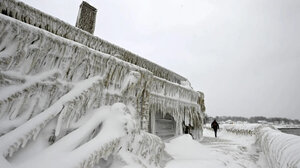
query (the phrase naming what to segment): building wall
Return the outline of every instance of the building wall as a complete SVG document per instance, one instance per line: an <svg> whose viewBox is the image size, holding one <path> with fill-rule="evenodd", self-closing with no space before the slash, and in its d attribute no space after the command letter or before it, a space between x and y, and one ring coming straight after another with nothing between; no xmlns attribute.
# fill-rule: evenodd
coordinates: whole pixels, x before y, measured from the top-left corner
<svg viewBox="0 0 300 168"><path fill-rule="evenodd" d="M137 55L120 47L110 43L104 40L89 33L53 17L27 5L22 2L18 2L13 0L0 0L0 11L2 14L7 15L23 22L45 30L62 37L82 44L88 47L119 58L126 61L144 68L152 72L154 75L172 82L180 84L183 81L187 81L187 79L171 71Z"/></svg>
<svg viewBox="0 0 300 168"><path fill-rule="evenodd" d="M151 128L150 116L159 112L170 115L175 119L177 135L182 133L181 124L183 119L195 126L197 137L201 136L203 112L199 104L199 93L178 83L186 79L166 69L100 39L92 35L32 8L21 2L16 2L12 0L2 0L0 4L0 40L0 60L1 80L0 87L4 90L14 85L20 88L11 94L3 95L0 101L0 113L0 117L11 116L9 120L18 120L20 125L51 107L57 101L72 89L74 84L99 77L97 81L77 98L69 102L65 102L66 112L64 113L66 122L78 120L86 111L105 105L110 105L116 102L132 103L138 112L136 118L144 130ZM35 78L41 76L45 76L41 80L28 84L23 76ZM28 108L25 112L23 107L38 104L33 108ZM48 97L48 101L40 102L40 97ZM121 52L125 55L115 57L110 56ZM24 117L21 113L31 114ZM8 130L19 125L15 125L6 129ZM16 72L14 76L8 72ZM67 124L64 129L69 129ZM80 43L73 42L78 40Z"/></svg>

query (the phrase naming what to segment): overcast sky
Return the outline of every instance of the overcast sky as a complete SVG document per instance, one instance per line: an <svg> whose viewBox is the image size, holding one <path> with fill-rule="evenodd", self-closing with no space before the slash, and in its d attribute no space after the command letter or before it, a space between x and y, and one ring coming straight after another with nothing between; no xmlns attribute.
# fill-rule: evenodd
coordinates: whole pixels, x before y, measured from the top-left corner
<svg viewBox="0 0 300 168"><path fill-rule="evenodd" d="M295 119L300 119L300 8L300 0L96 0L88 2L98 9L95 33L96 36L118 45L160 65L165 67L189 79L194 89L204 92L207 109L207 114L211 116L222 115L242 116L247 117L251 116L284 117ZM75 26L79 6L82 0L21 0L28 4Z"/></svg>

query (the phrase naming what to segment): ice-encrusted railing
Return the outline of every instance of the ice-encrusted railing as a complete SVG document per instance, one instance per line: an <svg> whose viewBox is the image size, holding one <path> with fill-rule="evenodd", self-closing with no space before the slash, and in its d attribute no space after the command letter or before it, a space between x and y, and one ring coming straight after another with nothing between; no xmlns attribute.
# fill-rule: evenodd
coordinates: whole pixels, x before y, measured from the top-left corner
<svg viewBox="0 0 300 168"><path fill-rule="evenodd" d="M112 81L116 79L119 84L123 81L125 73L127 73L132 70L135 70L145 75L142 76L152 75L149 71L101 52L90 49L85 46L46 32L40 29L26 25L21 22L18 22L3 15L0 15L1 18L0 23L0 36L1 40L0 45L0 52L1 56L0 67L2 71L10 71L12 70L21 72L28 75L34 75L38 73L45 72L50 70L57 69L62 72L62 79L74 82L91 77L95 75L99 75L103 76L108 74L108 70L119 76L113 78L109 74L106 79Z"/></svg>
<svg viewBox="0 0 300 168"><path fill-rule="evenodd" d="M0 87L1 94L0 99L0 136L24 123L31 118L35 116L50 106L70 90L70 86L64 84L56 80L58 73L53 72L45 74L45 73L40 74L41 78L34 79L29 82L24 82L24 84L15 86L11 85L10 87ZM13 89L13 92L10 90Z"/></svg>
<svg viewBox="0 0 300 168"><path fill-rule="evenodd" d="M82 101L79 101L81 97L87 97L83 95L89 94L89 91L99 79L99 78L95 77L94 79L88 79L88 81L83 81L62 97L52 105L41 113L31 118L27 121L18 127L14 129L0 137L1 144L0 147L0 151L4 157L12 156L14 152L18 151L20 147L25 147L30 140L34 140L42 129L53 119L59 115L69 112L72 107L74 103L78 105L78 111L80 112L83 107L82 105ZM58 126L60 126L59 130L61 130L62 125L58 122ZM68 118L63 118L68 122Z"/></svg>
<svg viewBox="0 0 300 168"><path fill-rule="evenodd" d="M233 133L237 135L238 135L255 136L256 132L255 131L258 126L260 126L260 124L252 124L248 123L242 124L244 123L239 124L235 123L233 124L220 124L220 128L218 128L222 131L224 130L228 132ZM204 126L205 130L206 129L213 131L213 129L211 127L210 123L209 123Z"/></svg>
<svg viewBox="0 0 300 168"><path fill-rule="evenodd" d="M59 136L59 134L66 135L67 128L70 124L70 120L75 117L77 121L81 118L77 116L85 115L83 114L90 109L91 109L90 105L96 106L92 103L86 104L87 100L93 99L94 98L93 94L96 95L99 93L98 88L101 87L102 78L97 76L86 80L79 83L68 93L61 98L53 105L42 113L34 117L22 125L4 135L0 139L1 143L0 147L0 151L4 157L9 157L13 156L13 153L19 150L20 147L26 147L27 142L32 139L34 140L42 129L53 119L57 118L57 125L55 129L55 136ZM103 157L105 158L109 155L115 152L120 144L120 140L116 139L107 143L99 143L103 145L99 150L99 151L95 149L93 153L86 156L92 156L87 158L80 163L81 167L90 167L97 163L96 161ZM153 157L160 153L153 154L155 153L150 153L143 142L143 144L139 144L133 148L138 149L134 154L149 157L149 164L155 163L156 165L159 161L158 159ZM158 144L147 144L154 148L152 149L161 148L155 152L158 152L162 150L162 146ZM142 141L150 141L145 139ZM58 148L62 151L64 149ZM150 142L154 143L151 139ZM140 134L135 136L141 136ZM156 139L157 142L161 142Z"/></svg>
<svg viewBox="0 0 300 168"><path fill-rule="evenodd" d="M89 33L75 27L56 18L42 12L21 2L13 0L0 0L0 13L11 17L34 26L45 30L62 37L82 44L88 47L108 54L119 58L126 61L144 68L152 72L156 76L160 77L179 84L183 81L187 81L187 79L171 71L137 55L120 47L117 46L99 38Z"/></svg>
<svg viewBox="0 0 300 168"><path fill-rule="evenodd" d="M122 151L120 152L127 156L129 154L138 164L143 166L144 167L149 167L149 165L153 165L156 167L160 167L162 157L164 148L165 146L161 139L157 136L146 132L144 131L140 131L142 132L137 133L133 136L127 137L129 138L124 145L126 148ZM126 161L127 161L128 158L122 158ZM146 160L147 162L144 161Z"/></svg>
<svg viewBox="0 0 300 168"><path fill-rule="evenodd" d="M256 143L264 153L266 156L269 166L273 168L299 168L300 166L300 153L299 155L300 147L300 138L299 136L283 133L276 129L272 127L261 126L256 129L256 135L257 139Z"/></svg>
<svg viewBox="0 0 300 168"><path fill-rule="evenodd" d="M239 135L255 135L256 132L255 131L258 126L260 126L260 124L252 124L246 123L248 124L222 124L222 129L224 129L228 132L229 132Z"/></svg>
<svg viewBox="0 0 300 168"><path fill-rule="evenodd" d="M158 77L154 76L152 82L151 80L151 85L149 89L150 93L161 96L171 97L175 99L185 101L188 103L193 103L197 104L198 99L199 97L199 93L190 88L184 87L180 85L166 80Z"/></svg>
<svg viewBox="0 0 300 168"><path fill-rule="evenodd" d="M134 71L140 74L141 78L153 75L150 72L142 68L133 65L106 54L93 50L81 45L48 33L40 29L35 28L10 19L2 15L0 22L0 30L1 28L0 36L1 40L0 45L1 50L0 53L0 65L1 71L16 71L28 75L35 75L39 73L46 72L53 70L58 70L61 74L61 79L70 82L75 82L97 75L103 76L105 81L105 86L110 86L113 82L115 87L120 88L122 83L129 72ZM4 76L3 78L8 78Z"/></svg>

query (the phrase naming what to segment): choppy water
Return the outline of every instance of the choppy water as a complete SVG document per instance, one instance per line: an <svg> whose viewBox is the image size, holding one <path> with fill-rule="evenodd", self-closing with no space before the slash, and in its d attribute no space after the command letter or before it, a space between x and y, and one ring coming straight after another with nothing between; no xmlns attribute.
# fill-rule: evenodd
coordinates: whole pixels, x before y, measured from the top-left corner
<svg viewBox="0 0 300 168"><path fill-rule="evenodd" d="M279 128L280 131L285 133L292 134L300 136L300 128Z"/></svg>

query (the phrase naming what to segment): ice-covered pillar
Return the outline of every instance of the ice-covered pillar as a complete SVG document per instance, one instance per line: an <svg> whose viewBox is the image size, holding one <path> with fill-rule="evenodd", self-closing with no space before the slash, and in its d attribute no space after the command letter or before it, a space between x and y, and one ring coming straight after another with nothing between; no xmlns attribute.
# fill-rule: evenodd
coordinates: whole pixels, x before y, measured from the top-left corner
<svg viewBox="0 0 300 168"><path fill-rule="evenodd" d="M197 103L199 104L201 108L201 112L203 112L204 113L206 109L204 101L204 93L199 91L198 92L199 96L198 97Z"/></svg>
<svg viewBox="0 0 300 168"><path fill-rule="evenodd" d="M76 28L77 27L92 34L93 34L95 29L96 17L97 9L86 2L84 0L80 6L79 11L77 18L76 24Z"/></svg>
<svg viewBox="0 0 300 168"><path fill-rule="evenodd" d="M150 114L149 116L150 108L149 110L150 105L149 103L150 99L148 98L150 98L149 91L149 86L150 82L146 82L144 85L144 90L142 92L142 100L141 105L142 103L141 112L141 129L147 131L149 131L149 120Z"/></svg>
<svg viewBox="0 0 300 168"><path fill-rule="evenodd" d="M156 115L155 111L150 111L150 108L149 110L149 124L148 122L149 128L148 129L150 133L155 134L156 130L155 129L155 115Z"/></svg>

